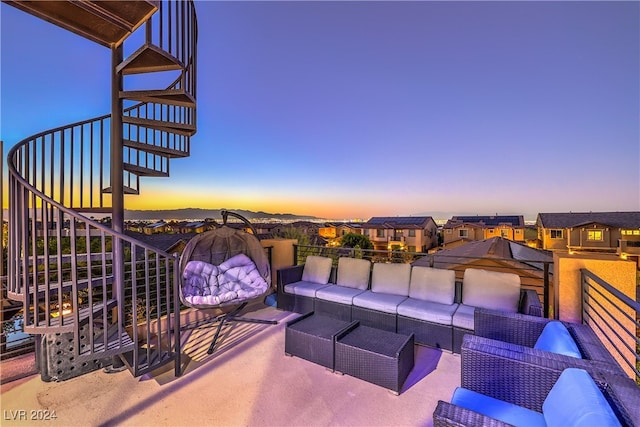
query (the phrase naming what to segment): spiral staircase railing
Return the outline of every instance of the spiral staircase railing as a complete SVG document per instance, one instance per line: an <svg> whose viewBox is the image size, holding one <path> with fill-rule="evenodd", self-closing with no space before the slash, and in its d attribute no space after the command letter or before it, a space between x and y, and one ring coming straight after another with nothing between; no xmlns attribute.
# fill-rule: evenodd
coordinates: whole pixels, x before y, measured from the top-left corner
<svg viewBox="0 0 640 427"><path fill-rule="evenodd" d="M107 218L95 219L114 212L112 182L123 182L123 188L114 188L122 194L140 194L140 177L169 176L169 159L189 156L190 138L196 131L196 61L197 23L194 1L150 1L158 8L134 34L111 49L125 49L129 39L141 45L112 69L114 76L122 79L131 74L145 74L155 83L159 74L178 74L172 83L156 89L116 90L122 106L117 118L122 130L113 131L113 113L39 133L16 144L8 153L9 200L8 297L23 303L24 332L36 334L80 364L118 355L136 377L171 362L175 363L176 376L180 374L180 355L178 277L178 258L115 230ZM122 164L113 169L113 143L122 153ZM111 179L114 169L122 174L122 179ZM126 2L112 2L109 7L126 6ZM65 374L52 367L52 377Z"/></svg>

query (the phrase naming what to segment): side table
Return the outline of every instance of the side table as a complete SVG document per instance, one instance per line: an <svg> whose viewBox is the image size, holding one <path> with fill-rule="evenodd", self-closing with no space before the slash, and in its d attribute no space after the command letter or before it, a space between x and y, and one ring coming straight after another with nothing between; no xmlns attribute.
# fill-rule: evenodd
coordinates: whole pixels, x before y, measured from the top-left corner
<svg viewBox="0 0 640 427"><path fill-rule="evenodd" d="M404 335L355 324L344 330L336 336L335 349L335 371L365 380L391 390L395 395L399 394L408 375L414 366L414 335Z"/></svg>
<svg viewBox="0 0 640 427"><path fill-rule="evenodd" d="M334 369L334 341L336 335L356 322L350 322L310 312L286 323L285 334L285 354L291 356L296 356L326 367L333 371Z"/></svg>

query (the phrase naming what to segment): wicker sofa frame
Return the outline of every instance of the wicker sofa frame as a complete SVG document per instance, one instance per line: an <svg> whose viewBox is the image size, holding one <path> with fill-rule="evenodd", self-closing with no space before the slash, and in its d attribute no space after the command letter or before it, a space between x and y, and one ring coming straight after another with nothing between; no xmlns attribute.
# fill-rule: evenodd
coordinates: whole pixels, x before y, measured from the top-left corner
<svg viewBox="0 0 640 427"><path fill-rule="evenodd" d="M621 369L605 362L574 358L566 356L545 354L541 351L523 352L514 349L495 347L494 342L475 335L466 335L463 341L461 352L462 387L542 413L544 400L564 369L571 367L584 369L591 375L609 403L622 425L633 426L640 425L640 390L635 382L622 373ZM502 422L444 401L439 401L433 416L434 427L467 425L500 426L509 425Z"/></svg>
<svg viewBox="0 0 640 427"><path fill-rule="evenodd" d="M358 320L363 325L407 335L414 334L416 343L421 345L440 348L459 354L464 334L474 334L474 331L456 327L379 311L366 308L332 302L312 297L288 293L285 290L285 285L301 281L305 264L284 268L277 270L277 309L304 314L312 311L316 313L339 318L346 321L353 321ZM542 316L542 305L540 299L535 291L530 289L521 289L520 302L518 312L532 316ZM456 282L455 302L460 304L462 297L462 282ZM335 284L336 278L336 270L334 266L330 278L330 284Z"/></svg>
<svg viewBox="0 0 640 427"><path fill-rule="evenodd" d="M277 308L281 310L304 314L312 311L321 312L320 310L315 310L314 302L315 298L285 292L284 287L288 284L294 283L302 280L304 268L304 264L284 268L277 270ZM330 282L335 284L336 276L336 267L331 270ZM331 311L328 307L326 312L330 313ZM343 319L350 321L350 314L348 319Z"/></svg>

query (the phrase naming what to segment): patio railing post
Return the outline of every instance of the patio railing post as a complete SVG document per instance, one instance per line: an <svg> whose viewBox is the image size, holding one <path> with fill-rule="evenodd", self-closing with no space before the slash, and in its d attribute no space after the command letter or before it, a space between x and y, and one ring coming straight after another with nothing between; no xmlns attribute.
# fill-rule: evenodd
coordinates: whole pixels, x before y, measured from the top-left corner
<svg viewBox="0 0 640 427"><path fill-rule="evenodd" d="M589 292L587 288L589 285L583 269L581 269L580 272L580 321L583 325L585 321L585 310L586 308L585 299L588 298Z"/></svg>
<svg viewBox="0 0 640 427"><path fill-rule="evenodd" d="M549 309L550 297L549 274L549 263L545 262L543 269L543 303L544 317L549 319ZM555 312L554 315L555 317Z"/></svg>

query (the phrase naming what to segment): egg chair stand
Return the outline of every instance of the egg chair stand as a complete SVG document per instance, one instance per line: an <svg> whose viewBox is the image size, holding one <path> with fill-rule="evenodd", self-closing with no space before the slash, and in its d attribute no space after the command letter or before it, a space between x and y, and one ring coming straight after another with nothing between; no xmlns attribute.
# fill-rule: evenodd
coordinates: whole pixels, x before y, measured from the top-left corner
<svg viewBox="0 0 640 427"><path fill-rule="evenodd" d="M232 311L226 314L220 316L216 318L217 323L218 321L217 329L211 344L207 351L207 354L212 354L218 339L223 326L227 323L232 322L240 322L249 323L264 324L275 325L279 323L277 321L258 319L243 317L238 317L237 314L244 309L248 302L244 302L238 307Z"/></svg>
<svg viewBox="0 0 640 427"><path fill-rule="evenodd" d="M185 247L180 259L181 283L179 288L181 303L197 309L207 309L216 308L224 312L211 321L217 323L216 333L206 353L212 354L224 325L234 322L276 325L277 321L249 318L238 315L251 302L264 298L268 293L272 292L270 262L252 224L240 214L222 210L223 225L213 230L202 233L191 239ZM236 217L245 223L252 233L229 227L227 221L229 215Z"/></svg>

